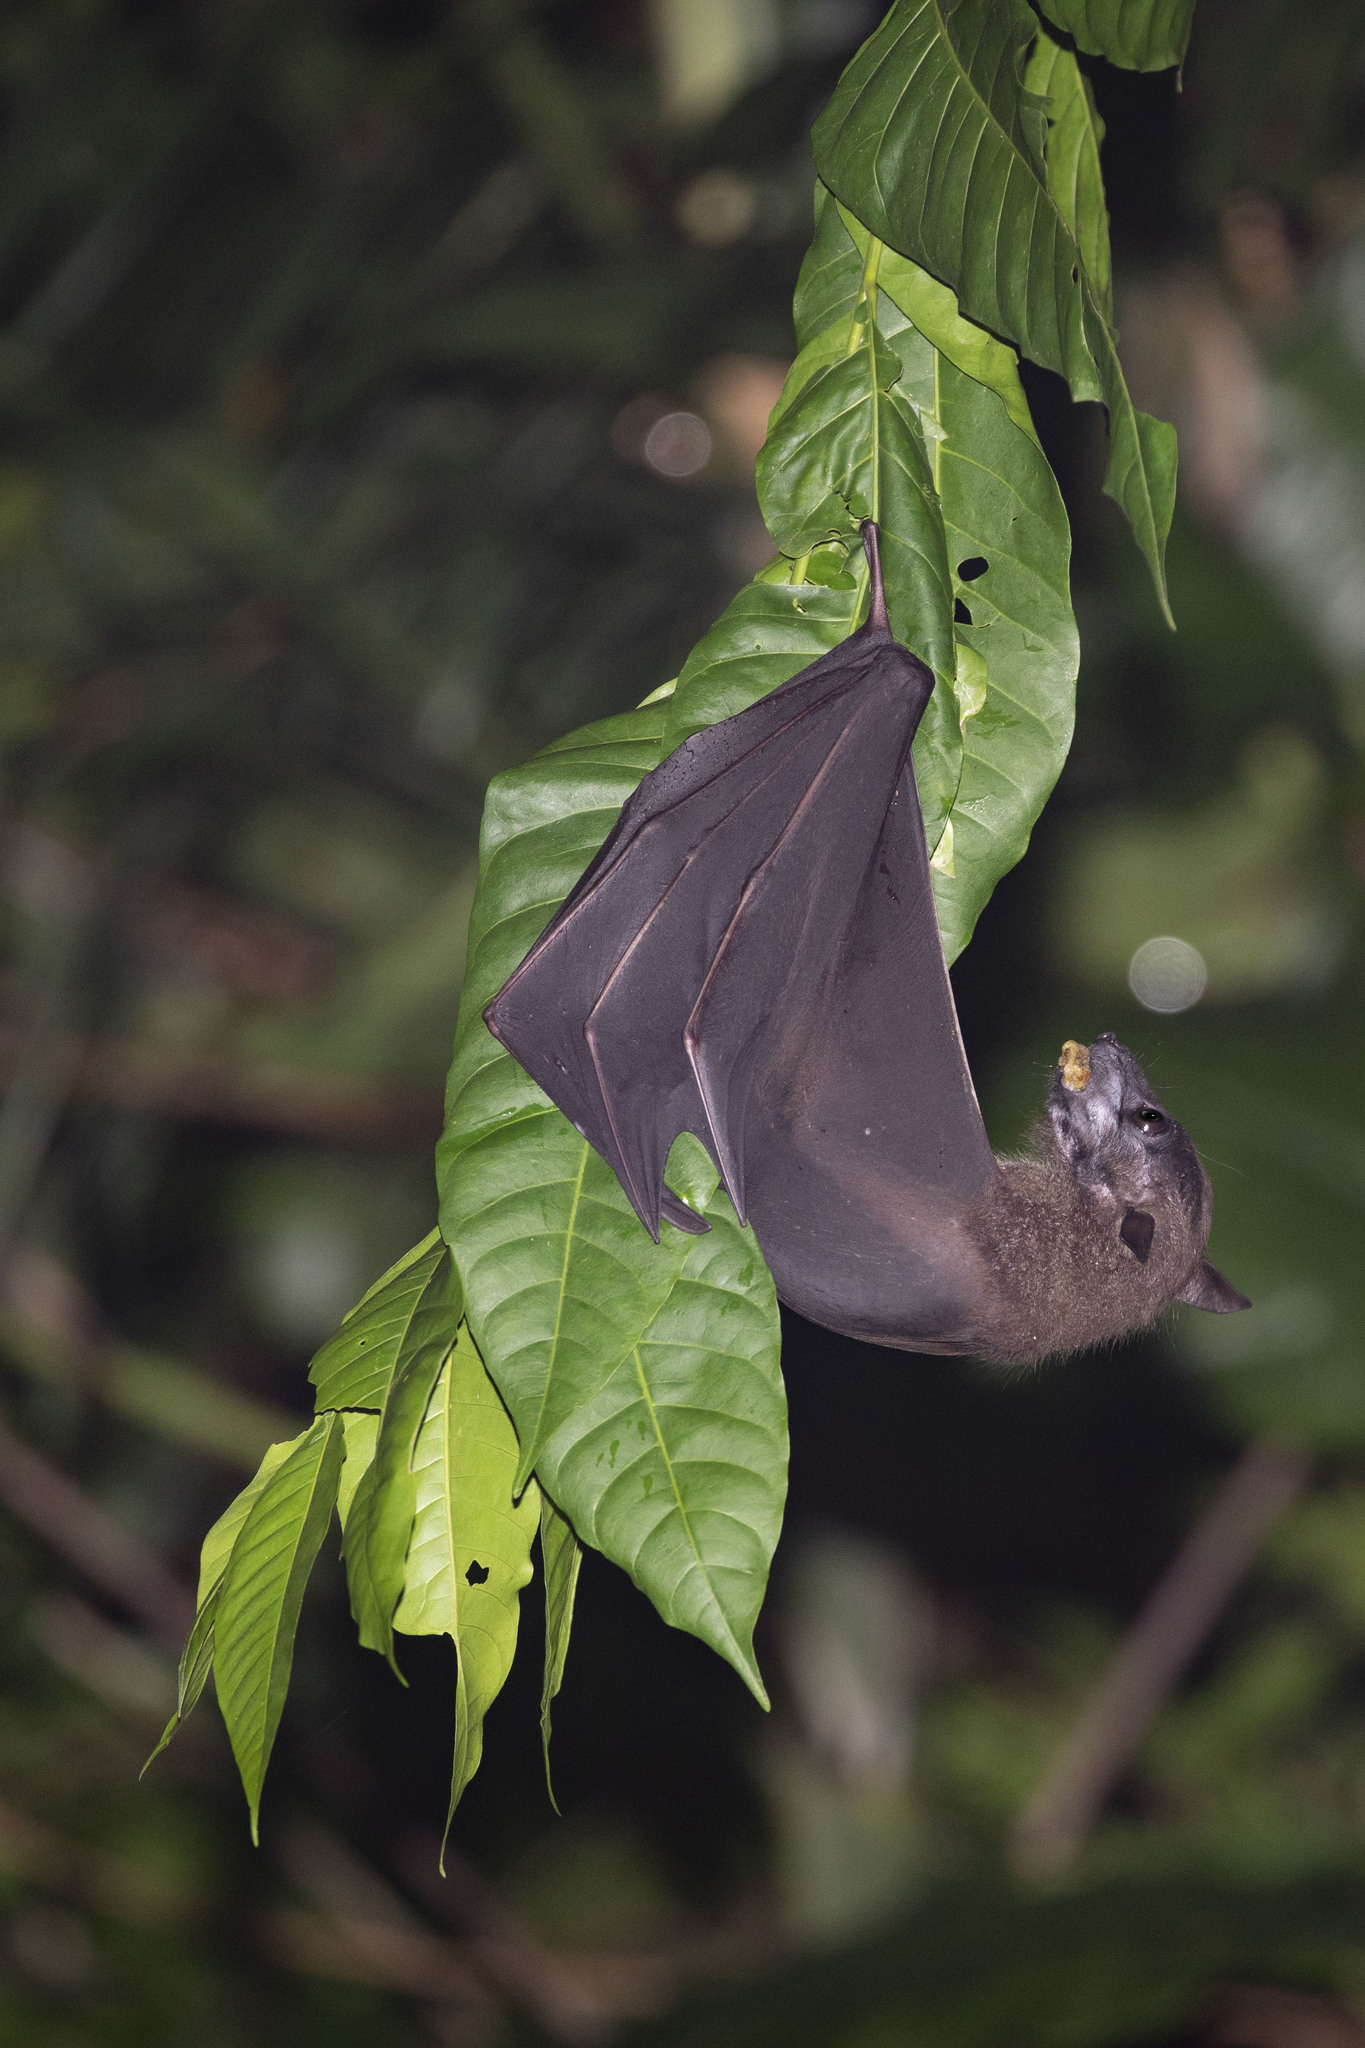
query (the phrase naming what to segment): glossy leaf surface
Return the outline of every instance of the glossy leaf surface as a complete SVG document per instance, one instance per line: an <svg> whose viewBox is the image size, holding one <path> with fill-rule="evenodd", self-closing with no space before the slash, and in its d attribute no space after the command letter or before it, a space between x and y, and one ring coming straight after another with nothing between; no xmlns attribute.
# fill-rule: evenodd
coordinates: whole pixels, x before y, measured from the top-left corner
<svg viewBox="0 0 1365 2048"><path fill-rule="evenodd" d="M1065 376L1076 399L1102 399L1111 419L1105 489L1124 508L1165 609L1164 547L1175 501L1175 430L1136 411L1127 391L1100 290L1047 182L1044 103L1021 86L1023 57L1038 33L1037 19L1023 0L962 0L950 10L939 0L900 0L848 67L814 133L817 166L824 181L871 232L951 286L967 316L1015 342L1029 358Z"/></svg>
<svg viewBox="0 0 1365 2048"><path fill-rule="evenodd" d="M540 1517L538 1488L529 1484L517 1501L512 1495L519 1457L516 1434L468 1331L464 1331L441 1371L414 1448L415 1511L394 1628L411 1635L449 1634L458 1653L455 1744L449 1813L480 1763L484 1715L507 1677L516 1647L520 1592L532 1576L531 1547Z"/></svg>
<svg viewBox="0 0 1365 2048"><path fill-rule="evenodd" d="M594 1399L574 1412L544 1447L538 1472L583 1539L625 1569L668 1622L700 1637L733 1665L763 1705L768 1703L751 1645L785 1502L788 1441L785 1396L779 1366L780 1331L773 1285L751 1230L741 1229L699 1143L683 1137L670 1155L669 1178L712 1224L708 1235L690 1239L681 1276L657 1315Z"/></svg>
<svg viewBox="0 0 1365 2048"><path fill-rule="evenodd" d="M941 836L961 768L961 735L951 695L954 671L953 602L943 523L919 416L901 386L901 364L878 328L875 272L881 246L873 245L850 293L831 321L807 342L789 373L757 465L760 505L773 538L788 557L802 557L833 536L853 547L863 519L878 521L891 631L926 663L939 681L917 735L916 764L927 837L932 850ZM867 565L858 559L855 581L856 617L865 613Z"/></svg>
<svg viewBox="0 0 1365 2048"><path fill-rule="evenodd" d="M343 1547L352 1607L362 1645L384 1655L394 1667L392 1618L403 1589L403 1574L415 1509L414 1448L436 1381L460 1327L462 1296L452 1259L442 1246L442 1262L409 1321L390 1378L371 1462L359 1481L345 1519Z"/></svg>
<svg viewBox="0 0 1365 2048"><path fill-rule="evenodd" d="M430 1311L450 1284L450 1261L437 1231L433 1231L377 1281L314 1358L309 1371L318 1412L330 1409L381 1409L391 1371L414 1317ZM452 1336L461 1314L457 1307L449 1329Z"/></svg>
<svg viewBox="0 0 1365 2048"><path fill-rule="evenodd" d="M1104 133L1090 86L1073 55L1040 29L1024 73L1024 89L1047 100L1045 162L1047 188L1081 254L1102 312L1112 322L1112 274L1108 217L1100 165L1100 147Z"/></svg>
<svg viewBox="0 0 1365 2048"><path fill-rule="evenodd" d="M335 1506L343 1458L343 1432L338 1414L321 1416L269 1474L234 1541L218 1596L215 1667L219 1700L248 1801L253 1841L256 1837L262 1785L288 1687L296 1628L307 1581Z"/></svg>
<svg viewBox="0 0 1365 2048"><path fill-rule="evenodd" d="M199 1699L213 1665L215 1645L215 1625L220 1588L236 1539L254 1504L274 1470L303 1441L303 1437L268 1447L256 1474L211 1527L202 1543L195 1618L178 1667L177 1706L147 1764L161 1754Z"/></svg>
<svg viewBox="0 0 1365 2048"><path fill-rule="evenodd" d="M541 1728L547 1783L553 1801L549 1758L552 1704L561 1687L571 1632L574 1604L583 1550L569 1521L541 1490L540 1538L544 1584L546 1641L541 1704Z"/></svg>
<svg viewBox="0 0 1365 2048"><path fill-rule="evenodd" d="M589 728L491 784L484 814L480 881L472 915L468 965L438 1163L443 1225L463 1277L470 1328L516 1426L521 1445L520 1487L549 1437L577 1407L592 1399L639 1339L668 1294L686 1256L688 1238L667 1223L657 1246L642 1228L613 1173L486 1029L481 1011L520 961L602 842L627 795L659 758L667 703L660 703Z"/></svg>
<svg viewBox="0 0 1365 2048"><path fill-rule="evenodd" d="M1159 70L1182 64L1189 43L1195 0L1040 0L1041 9L1055 24L1073 36L1078 48L1091 56L1101 56L1122 67L1145 71Z"/></svg>
<svg viewBox="0 0 1365 2048"><path fill-rule="evenodd" d="M956 704L963 737L958 778L949 794L949 829L937 843L932 880L947 959L960 953L998 880L1018 861L1066 757L1072 730L1079 644L1069 593L1070 532L1065 510L1053 473L1031 429L1017 423L1024 402L1013 354L998 344L978 351L953 350L993 381L969 374L918 330L907 308L924 308L939 334L951 336L951 317L925 286L924 271L889 250L882 257L877 319L900 363L900 388L924 424L958 606ZM848 244L844 273L851 291L867 232L841 212L837 223Z"/></svg>

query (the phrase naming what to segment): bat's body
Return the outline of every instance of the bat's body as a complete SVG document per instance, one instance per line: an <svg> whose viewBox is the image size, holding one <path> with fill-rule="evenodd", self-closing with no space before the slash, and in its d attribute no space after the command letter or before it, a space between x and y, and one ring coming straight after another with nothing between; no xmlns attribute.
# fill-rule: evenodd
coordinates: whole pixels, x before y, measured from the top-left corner
<svg viewBox="0 0 1365 2048"><path fill-rule="evenodd" d="M929 671L889 635L873 528L864 531L874 579L870 620L845 643L750 709L686 742L639 786L595 861L485 1015L489 1026L614 1168L644 1224L657 1236L662 1217L691 1231L706 1227L663 1184L672 1139L689 1129L708 1147L738 1212L751 1220L783 1300L821 1324L874 1342L1017 1362L1081 1348L1145 1324L1176 1296L1221 1309L1246 1304L1203 1260L1210 1210L1208 1183L1186 1133L1159 1108L1134 1057L1108 1035L1059 1071L1030 1156L997 1162L987 1140L962 1044L939 936L910 747L933 684Z"/></svg>

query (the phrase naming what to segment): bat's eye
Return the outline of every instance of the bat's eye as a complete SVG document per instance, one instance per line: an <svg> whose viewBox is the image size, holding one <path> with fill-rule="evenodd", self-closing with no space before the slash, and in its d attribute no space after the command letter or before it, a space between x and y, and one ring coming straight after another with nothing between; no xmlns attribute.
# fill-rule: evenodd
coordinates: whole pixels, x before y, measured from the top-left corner
<svg viewBox="0 0 1365 2048"><path fill-rule="evenodd" d="M1152 1135L1164 1129L1168 1120L1161 1111L1151 1106L1142 1106L1132 1112L1132 1120L1144 1135Z"/></svg>

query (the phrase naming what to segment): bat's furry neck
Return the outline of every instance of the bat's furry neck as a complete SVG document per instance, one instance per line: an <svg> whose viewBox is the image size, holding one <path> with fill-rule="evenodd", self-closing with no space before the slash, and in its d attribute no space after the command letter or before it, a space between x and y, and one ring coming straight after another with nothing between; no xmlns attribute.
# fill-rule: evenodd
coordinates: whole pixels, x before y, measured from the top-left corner
<svg viewBox="0 0 1365 2048"><path fill-rule="evenodd" d="M1132 1156L1115 1142L1080 1163L1067 1152L1051 1119L1042 1119L1024 1155L1000 1159L1000 1177L970 1214L967 1227L989 1273L987 1306L972 1346L985 1360L1020 1366L1110 1342L1155 1322L1202 1256L1210 1228L1209 1185L1183 1132L1179 1171L1153 1171L1145 1155Z"/></svg>

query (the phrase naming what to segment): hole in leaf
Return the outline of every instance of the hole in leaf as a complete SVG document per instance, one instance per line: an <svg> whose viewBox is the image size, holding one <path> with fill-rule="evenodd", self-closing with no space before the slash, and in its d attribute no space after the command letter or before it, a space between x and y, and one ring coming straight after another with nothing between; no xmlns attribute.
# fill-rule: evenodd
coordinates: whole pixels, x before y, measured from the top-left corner
<svg viewBox="0 0 1365 2048"><path fill-rule="evenodd" d="M954 603L954 623L971 626L973 622L971 612L959 597Z"/></svg>
<svg viewBox="0 0 1365 2048"><path fill-rule="evenodd" d="M989 566L988 560L980 555L966 559L959 563L957 571L959 579L965 582L973 582L985 573Z"/></svg>
<svg viewBox="0 0 1365 2048"><path fill-rule="evenodd" d="M489 1568L482 1565L476 1560L470 1563L465 1575L467 1583L471 1586L481 1585L486 1582L489 1576Z"/></svg>
<svg viewBox="0 0 1365 2048"><path fill-rule="evenodd" d="M1071 272L1071 281L1074 283L1078 282L1079 273L1078 266L1073 265Z"/></svg>

